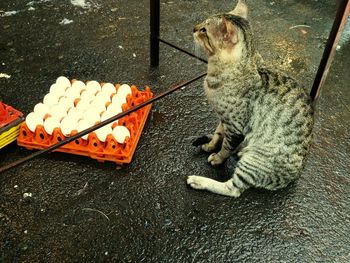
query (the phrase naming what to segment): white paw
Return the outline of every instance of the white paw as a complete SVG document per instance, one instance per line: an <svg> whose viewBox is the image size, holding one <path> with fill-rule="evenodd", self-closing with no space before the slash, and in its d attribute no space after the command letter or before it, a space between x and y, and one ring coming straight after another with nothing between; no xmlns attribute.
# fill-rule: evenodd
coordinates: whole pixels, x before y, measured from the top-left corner
<svg viewBox="0 0 350 263"><path fill-rule="evenodd" d="M222 163L226 160L222 158L221 159L220 154L214 153L213 153L208 157L208 163L209 163L214 166L217 165L223 164Z"/></svg>
<svg viewBox="0 0 350 263"><path fill-rule="evenodd" d="M198 176L188 176L187 180L187 184L189 184L192 188L201 190L206 189L206 181L204 177Z"/></svg>

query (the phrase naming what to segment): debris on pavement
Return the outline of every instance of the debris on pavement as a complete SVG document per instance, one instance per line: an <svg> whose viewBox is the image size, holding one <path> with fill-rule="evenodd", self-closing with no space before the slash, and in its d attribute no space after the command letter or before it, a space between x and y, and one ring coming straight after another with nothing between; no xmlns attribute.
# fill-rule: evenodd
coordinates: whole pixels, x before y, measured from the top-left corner
<svg viewBox="0 0 350 263"><path fill-rule="evenodd" d="M90 8L91 5L84 0L71 0L71 4L75 6L82 7L80 8L86 9Z"/></svg>
<svg viewBox="0 0 350 263"><path fill-rule="evenodd" d="M14 15L20 12L21 11L6 11L8 12L1 11L0 13L0 17L6 17Z"/></svg>
<svg viewBox="0 0 350 263"><path fill-rule="evenodd" d="M65 25L73 23L73 20L70 20L66 18L65 18L58 24L63 25Z"/></svg>
<svg viewBox="0 0 350 263"><path fill-rule="evenodd" d="M80 195L85 191L89 184L87 183L89 182L86 182L82 189L78 190L76 194L74 195L79 196Z"/></svg>
<svg viewBox="0 0 350 263"><path fill-rule="evenodd" d="M25 198L32 197L32 193L28 192L27 192L23 194L23 198Z"/></svg>
<svg viewBox="0 0 350 263"><path fill-rule="evenodd" d="M303 29L301 29L300 32L304 35L305 35L309 32Z"/></svg>
<svg viewBox="0 0 350 263"><path fill-rule="evenodd" d="M101 211L96 209L90 208L84 208L81 210L85 211L96 212L100 214L104 217L109 221L110 221L109 217L104 213Z"/></svg>
<svg viewBox="0 0 350 263"><path fill-rule="evenodd" d="M288 29L293 29L303 27L307 28L311 28L311 26L303 24L299 24L299 25L292 26Z"/></svg>
<svg viewBox="0 0 350 263"><path fill-rule="evenodd" d="M8 79L12 76L5 73L0 73L0 78L4 78Z"/></svg>

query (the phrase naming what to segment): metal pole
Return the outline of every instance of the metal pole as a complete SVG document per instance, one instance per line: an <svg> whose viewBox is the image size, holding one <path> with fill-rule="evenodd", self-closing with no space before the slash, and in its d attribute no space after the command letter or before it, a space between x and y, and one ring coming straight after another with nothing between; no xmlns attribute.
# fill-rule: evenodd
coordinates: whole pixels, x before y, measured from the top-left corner
<svg viewBox="0 0 350 263"><path fill-rule="evenodd" d="M201 61L205 63L208 63L207 60L203 59L199 57L194 54L191 53L176 45L164 40L160 38L158 38L160 42L161 42L180 51L184 53Z"/></svg>
<svg viewBox="0 0 350 263"><path fill-rule="evenodd" d="M350 11L350 0L341 0L336 15L329 37L327 41L323 55L310 93L311 98L315 101L319 97L321 89L323 85L328 74L329 70L331 64L343 29L347 21L348 16Z"/></svg>
<svg viewBox="0 0 350 263"><path fill-rule="evenodd" d="M158 39L160 32L160 0L150 0L150 63L151 67L158 67L159 63L159 39Z"/></svg>

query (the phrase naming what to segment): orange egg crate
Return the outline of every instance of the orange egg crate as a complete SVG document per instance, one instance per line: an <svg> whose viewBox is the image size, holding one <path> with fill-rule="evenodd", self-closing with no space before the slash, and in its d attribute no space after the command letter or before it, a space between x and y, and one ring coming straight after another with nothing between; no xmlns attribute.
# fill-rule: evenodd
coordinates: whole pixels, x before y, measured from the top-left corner
<svg viewBox="0 0 350 263"><path fill-rule="evenodd" d="M112 161L119 165L126 164L131 162L143 129L151 108L151 104L123 117L118 120L118 125L126 127L130 133L130 137L128 136L123 143L118 142L112 134L108 134L104 142L100 141L96 133L94 132L89 133L87 138L79 138L54 150L55 151L68 153L90 157L101 162L108 161ZM34 132L29 129L26 122L23 122L20 128L19 136L17 140L18 145L22 146L28 149L44 149L65 139L70 136L77 134L77 130L71 131L70 135L65 136L60 128L54 128L51 135L45 130L44 125L37 125ZM127 95L126 101L122 106L122 110L123 112L153 97L153 95L149 87L146 87L144 91L138 90L136 86L131 86L131 94ZM115 87L117 92L120 86L118 83Z"/></svg>

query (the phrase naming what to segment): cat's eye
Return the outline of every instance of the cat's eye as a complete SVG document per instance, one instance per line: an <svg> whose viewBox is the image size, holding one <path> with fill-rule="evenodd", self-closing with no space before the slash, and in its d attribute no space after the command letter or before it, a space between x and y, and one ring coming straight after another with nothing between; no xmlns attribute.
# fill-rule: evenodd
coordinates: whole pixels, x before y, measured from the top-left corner
<svg viewBox="0 0 350 263"><path fill-rule="evenodd" d="M200 29L201 34L202 33L206 33L206 29L204 27Z"/></svg>

